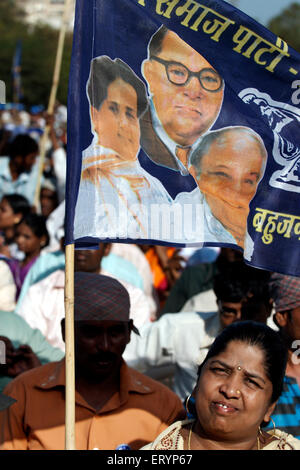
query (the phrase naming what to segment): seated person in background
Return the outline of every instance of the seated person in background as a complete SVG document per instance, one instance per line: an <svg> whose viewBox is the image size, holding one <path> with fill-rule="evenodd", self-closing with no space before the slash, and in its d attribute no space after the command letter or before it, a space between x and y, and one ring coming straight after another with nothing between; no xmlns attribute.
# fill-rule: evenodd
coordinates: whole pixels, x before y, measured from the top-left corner
<svg viewBox="0 0 300 470"><path fill-rule="evenodd" d="M61 269L65 269L65 254L62 248L49 252L47 251L49 246L48 244L41 252L41 256L39 256L35 262L31 267L28 272L23 283L17 302L16 310L18 310L24 299L29 289L32 285L37 283L45 278L55 271ZM62 233L57 233L60 240L60 244L62 245L63 235Z"/></svg>
<svg viewBox="0 0 300 470"><path fill-rule="evenodd" d="M33 329L18 315L13 312L0 311L0 334L3 347L4 346L6 359L5 363L0 365L0 392L16 376L25 371L42 364L46 364L47 362L60 360L65 355L62 351L50 345L41 332L37 329Z"/></svg>
<svg viewBox="0 0 300 470"><path fill-rule="evenodd" d="M116 243L112 243L110 254L110 259L114 255L118 261L120 257L128 262L135 267L140 278L141 284L132 283L131 278L126 280L131 283L135 285L143 290L149 301L152 306L150 310L153 310L153 319L156 319L156 315L158 307L157 297L154 290L154 284L152 272L149 264L148 260L143 252L138 245L132 244ZM127 274L128 276L128 269ZM132 272L132 266L131 269Z"/></svg>
<svg viewBox="0 0 300 470"><path fill-rule="evenodd" d="M75 427L76 449L81 450L97 449L104 450L116 449L120 444L127 444L133 451L150 442L163 430L176 420L181 419L185 413L179 398L166 387L146 377L127 366L122 357L126 345L130 341L131 331L138 331L129 317L130 303L128 292L117 280L98 274L75 272L75 301L74 308L75 330L75 356L76 422ZM5 388L5 393L18 401L0 416L0 448L22 450L63 450L65 441L65 361L61 360L32 370L19 376ZM64 333L64 320L62 326Z"/></svg>
<svg viewBox="0 0 300 470"><path fill-rule="evenodd" d="M154 245L140 245L140 247L145 254L151 269L153 276L153 281L157 296L160 305L160 309L162 308L174 284L180 276L182 271L182 263L185 259L180 256L180 250L170 247Z"/></svg>
<svg viewBox="0 0 300 470"><path fill-rule="evenodd" d="M300 362L299 354L300 338L300 278L273 273L270 282L271 294L274 300L275 309L274 322L278 326L280 335L285 343L288 353L288 359L282 394L280 396L272 416L277 428L291 434L300 439Z"/></svg>
<svg viewBox="0 0 300 470"><path fill-rule="evenodd" d="M126 349L124 357L129 364L141 372L160 380L174 379L173 389L183 401L193 388L197 378L197 369L215 338L226 326L242 319L242 311L245 307L247 298L251 296L251 300L262 304L263 309L266 302L270 301L270 297L262 300L260 292L262 280L258 279L255 285L255 279L250 280L244 281L237 275L225 276L221 274L215 276L214 291L217 300L214 311L202 312L197 311L163 315L159 320L140 328L140 337L134 337ZM256 299L257 289L260 295Z"/></svg>
<svg viewBox="0 0 300 470"><path fill-rule="evenodd" d="M53 176L55 181L55 188L57 192L58 202L61 203L64 199L65 195L66 173L66 121L63 123L59 123L59 111L57 111L55 115L46 114L46 123L49 127L49 137L51 141L52 147L49 152L50 162L50 168L51 176ZM61 107L58 107L57 110L62 109ZM65 115L64 119L67 117Z"/></svg>
<svg viewBox="0 0 300 470"><path fill-rule="evenodd" d="M40 198L41 214L46 218L48 218L51 213L58 207L58 196L55 185L54 185L53 181L49 178L45 178L42 185L40 193Z"/></svg>
<svg viewBox="0 0 300 470"><path fill-rule="evenodd" d="M9 264L14 277L17 289L17 299L28 272L39 256L42 250L49 242L49 237L44 217L37 214L30 213L21 220L16 229L16 242L19 250L24 253L24 259L20 261L18 260L11 260Z"/></svg>
<svg viewBox="0 0 300 470"><path fill-rule="evenodd" d="M197 293L189 297L187 301L183 303L179 311L215 311L216 305L216 296L213 289L214 277L221 274L225 277L231 278L235 276L250 287L253 279L257 295L259 283L256 282L260 279L262 283L262 287L267 288L265 283L269 280L270 274L268 271L254 268L247 265L244 261L241 253L235 250L226 248L222 248L220 254L215 263L191 267L184 270L182 277L174 287L174 292L170 292L172 297L168 299L162 313L172 313L174 310L166 311L166 306L176 308L175 302L178 298L180 304L191 294L193 290Z"/></svg>
<svg viewBox="0 0 300 470"><path fill-rule="evenodd" d="M54 252L61 249L61 238L64 237L65 215L65 201L62 201L57 208L53 210L47 218L46 224L50 239L49 245L45 251L50 252Z"/></svg>
<svg viewBox="0 0 300 470"><path fill-rule="evenodd" d="M254 283L250 281L249 284L249 292L247 295L247 301L243 303L242 310L241 320L245 321L249 320L264 323L276 330L278 330L272 318L273 304L273 300L271 297L269 282L269 278L272 273L265 272L265 279L263 280L259 277L256 279L254 279ZM247 267L251 270L253 268Z"/></svg>
<svg viewBox="0 0 300 470"><path fill-rule="evenodd" d="M25 319L32 328L38 328L44 335L51 345L59 348L64 351L64 342L62 337L60 325L61 321L65 316L64 297L65 273L62 268L53 272L48 276L30 287L21 304L17 306L17 313ZM88 272L98 274L99 273L116 277L108 262L106 264L106 269L103 269L102 264L103 260L109 255L111 244L99 243L99 250L75 250L75 271ZM131 303L131 308L130 315L138 327L151 321L152 313L147 298L141 289L135 287L123 280L119 279L129 292Z"/></svg>
<svg viewBox="0 0 300 470"><path fill-rule="evenodd" d="M125 275L121 268L123 260L119 260L119 267L115 266L114 262L110 263L110 253L112 244L108 243L99 243L99 250L75 250L75 271L94 272L109 276L119 280L119 281L127 290L129 294L131 306L130 313L130 317L138 328L147 323L150 322L153 316L153 310L154 306L152 302L150 302L142 290L131 283ZM99 255L99 251L103 253Z"/></svg>
<svg viewBox="0 0 300 470"><path fill-rule="evenodd" d="M9 195L4 195L1 200L0 205L0 231L2 232L3 242L1 243L0 252L6 256L18 259L22 259L23 253L19 253L15 242L16 226L25 216L31 212L31 208L26 198L18 194L11 194Z"/></svg>
<svg viewBox="0 0 300 470"><path fill-rule="evenodd" d="M137 269L135 265L124 256L126 248L126 246L134 246L132 245L124 245L124 253L121 253L117 250L115 250L115 246L121 244L115 243L111 243L111 247L109 251L109 256L104 258L102 264L102 268L106 270L106 264L108 265L108 269L113 266L114 271L118 274L115 276L126 281L142 290L144 286L142 277L140 273Z"/></svg>
<svg viewBox="0 0 300 470"><path fill-rule="evenodd" d="M272 413L282 390L287 358L287 352L278 332L261 323L246 321L230 325L216 338L203 362L199 367L197 383L187 403L187 407L192 419L175 423L157 437L153 443L145 446L143 450L300 450L300 442L291 435L277 429L268 432L264 431L264 425L270 421Z"/></svg>
<svg viewBox="0 0 300 470"><path fill-rule="evenodd" d="M8 157L1 157L0 162L0 198L2 198L4 194L11 194L15 193L23 195L28 200L30 204L33 204L38 170L38 166L36 163L36 158L38 154L38 145L35 140L26 134L18 134L9 145Z"/></svg>
<svg viewBox="0 0 300 470"><path fill-rule="evenodd" d="M234 266L234 263L241 263L243 256L240 251L229 248L221 248L221 251L218 257L214 263L206 263L196 266L192 266L185 268L172 288L168 297L161 311L160 315L168 313L181 312L187 301L197 294L211 290L213 286L213 281L214 275L226 266Z"/></svg>

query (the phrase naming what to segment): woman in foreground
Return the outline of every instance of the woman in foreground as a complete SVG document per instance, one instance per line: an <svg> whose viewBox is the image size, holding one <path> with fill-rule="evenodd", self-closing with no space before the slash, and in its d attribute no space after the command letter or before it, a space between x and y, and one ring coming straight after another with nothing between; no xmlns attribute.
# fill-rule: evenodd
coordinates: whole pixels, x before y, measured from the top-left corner
<svg viewBox="0 0 300 470"><path fill-rule="evenodd" d="M187 402L187 409L194 417L188 420L176 422L158 436L156 440L142 448L146 450L167 449L174 450L300 450L300 441L290 435L276 429L266 432L262 428L269 422L276 403L281 393L287 358L287 351L277 332L263 324L250 321L245 321L232 324L224 330L215 340L204 361L199 367L197 384Z"/></svg>

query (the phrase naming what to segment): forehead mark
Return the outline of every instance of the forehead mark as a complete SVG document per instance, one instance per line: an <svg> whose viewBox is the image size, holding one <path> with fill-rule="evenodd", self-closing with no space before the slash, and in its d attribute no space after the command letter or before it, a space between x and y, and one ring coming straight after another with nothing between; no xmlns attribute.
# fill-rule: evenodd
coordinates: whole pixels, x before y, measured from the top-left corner
<svg viewBox="0 0 300 470"><path fill-rule="evenodd" d="M217 363L221 365L228 370L232 371L236 368L239 372L243 371L244 375L248 377L255 378L261 381L265 384L266 382L258 373L249 371L244 368L244 367L240 365L236 366L238 367L230 365L225 362L218 359L216 359L211 362L211 365L215 363Z"/></svg>

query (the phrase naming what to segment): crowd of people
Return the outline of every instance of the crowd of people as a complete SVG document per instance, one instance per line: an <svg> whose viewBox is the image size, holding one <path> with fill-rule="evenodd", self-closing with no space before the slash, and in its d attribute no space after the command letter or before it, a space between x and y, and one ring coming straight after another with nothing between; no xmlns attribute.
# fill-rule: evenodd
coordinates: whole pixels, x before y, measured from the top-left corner
<svg viewBox="0 0 300 470"><path fill-rule="evenodd" d="M124 446L130 449L283 450L300 449L300 278L259 270L246 265L241 251L228 248L181 248L134 244L100 243L97 249L75 249L75 280L74 325L75 329L76 449L114 450ZM61 450L65 444L65 353L64 296L65 274L64 231L64 196L66 177L66 108L58 104L50 118L40 106L27 111L14 109L0 111L0 352L0 449L29 450ZM40 139L46 124L51 126L38 204L35 199Z"/></svg>

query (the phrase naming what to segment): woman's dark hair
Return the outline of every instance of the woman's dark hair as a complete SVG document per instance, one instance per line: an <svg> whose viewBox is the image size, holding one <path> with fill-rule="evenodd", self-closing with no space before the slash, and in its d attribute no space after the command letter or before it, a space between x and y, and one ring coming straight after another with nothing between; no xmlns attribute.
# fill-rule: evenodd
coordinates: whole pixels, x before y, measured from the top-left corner
<svg viewBox="0 0 300 470"><path fill-rule="evenodd" d="M46 240L44 247L48 245L50 240L49 234L46 225L46 218L43 216L38 214L32 213L31 213L22 218L18 225L22 224L23 223L27 225L38 238L42 238L44 235Z"/></svg>
<svg viewBox="0 0 300 470"><path fill-rule="evenodd" d="M87 91L90 103L93 107L99 110L103 102L107 96L107 91L110 84L119 78L130 85L135 89L137 96L137 116L139 117L146 111L148 104L145 84L137 76L127 64L120 59L117 58L113 60L107 56L100 56L93 59L91 62L90 74L87 85Z"/></svg>
<svg viewBox="0 0 300 470"><path fill-rule="evenodd" d="M229 343L233 341L240 341L252 346L256 346L261 349L265 356L264 365L266 374L271 382L273 387L271 403L276 402L282 393L283 383L286 367L288 354L287 349L278 332L262 323L250 321L241 321L230 325L221 332L216 338L209 350L205 359L198 369L198 381L201 374L202 368L208 359L212 358L225 351Z"/></svg>
<svg viewBox="0 0 300 470"><path fill-rule="evenodd" d="M28 201L24 196L17 194L13 193L15 194L7 194L3 195L2 200L5 199L13 210L14 214L22 214L22 217L24 217L31 212L31 207Z"/></svg>

